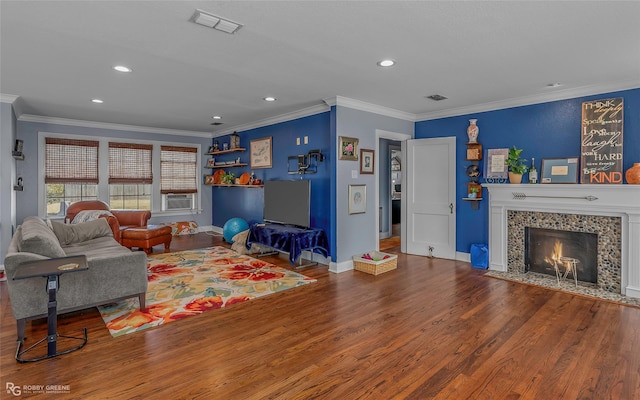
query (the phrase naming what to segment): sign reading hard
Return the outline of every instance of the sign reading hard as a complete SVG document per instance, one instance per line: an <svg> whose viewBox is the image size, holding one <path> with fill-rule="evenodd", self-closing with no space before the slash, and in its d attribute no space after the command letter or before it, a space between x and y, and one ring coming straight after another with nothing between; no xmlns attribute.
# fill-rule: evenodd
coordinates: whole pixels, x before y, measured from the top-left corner
<svg viewBox="0 0 640 400"><path fill-rule="evenodd" d="M609 99L592 101L582 103L581 165L581 183L588 184L621 184L623 180L623 98L613 98Z"/></svg>

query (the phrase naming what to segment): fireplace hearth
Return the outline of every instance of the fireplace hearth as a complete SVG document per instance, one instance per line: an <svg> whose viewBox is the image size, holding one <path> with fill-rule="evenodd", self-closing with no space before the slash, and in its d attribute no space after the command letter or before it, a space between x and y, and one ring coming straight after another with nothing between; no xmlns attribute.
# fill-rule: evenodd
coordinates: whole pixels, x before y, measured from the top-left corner
<svg viewBox="0 0 640 400"><path fill-rule="evenodd" d="M545 276L555 287L556 279L543 274L525 273L525 227L574 231L598 234L597 251L597 283L593 289L614 295L640 299L640 245L640 191L640 185L550 184L529 185L482 184L489 190L489 269L517 276ZM572 280L566 280L567 285L574 286ZM590 284L580 282L581 286Z"/></svg>
<svg viewBox="0 0 640 400"><path fill-rule="evenodd" d="M555 276L559 284L561 279L569 278L575 281L577 286L577 281L597 283L598 279L598 235L593 233L529 227L525 227L525 273L530 271Z"/></svg>

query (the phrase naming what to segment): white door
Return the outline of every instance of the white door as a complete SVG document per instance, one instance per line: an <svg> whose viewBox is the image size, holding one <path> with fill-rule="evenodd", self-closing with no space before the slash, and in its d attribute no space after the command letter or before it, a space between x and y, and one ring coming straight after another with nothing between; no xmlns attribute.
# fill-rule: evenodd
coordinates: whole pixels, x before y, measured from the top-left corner
<svg viewBox="0 0 640 400"><path fill-rule="evenodd" d="M419 255L431 255L441 258L455 259L456 248L455 244L456 236L456 213L455 188L456 180L455 167L456 163L455 154L455 138L450 136L445 138L418 139L407 141L406 152L407 175L406 188L406 235L407 253Z"/></svg>

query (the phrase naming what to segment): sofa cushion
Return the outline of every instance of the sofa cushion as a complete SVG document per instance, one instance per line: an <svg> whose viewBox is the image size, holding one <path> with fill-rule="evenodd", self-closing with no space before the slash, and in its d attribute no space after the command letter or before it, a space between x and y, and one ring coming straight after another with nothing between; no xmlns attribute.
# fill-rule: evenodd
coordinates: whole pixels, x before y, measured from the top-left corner
<svg viewBox="0 0 640 400"><path fill-rule="evenodd" d="M110 237L114 236L107 221L102 218L101 218L90 221L76 224L64 224L56 221L52 221L53 230L59 241L61 246L67 246L71 244L83 242L96 238L108 236Z"/></svg>
<svg viewBox="0 0 640 400"><path fill-rule="evenodd" d="M44 220L38 217L26 217L23 221L21 231L21 237L18 244L19 251L33 253L52 258L63 257L66 255L53 231L47 225Z"/></svg>

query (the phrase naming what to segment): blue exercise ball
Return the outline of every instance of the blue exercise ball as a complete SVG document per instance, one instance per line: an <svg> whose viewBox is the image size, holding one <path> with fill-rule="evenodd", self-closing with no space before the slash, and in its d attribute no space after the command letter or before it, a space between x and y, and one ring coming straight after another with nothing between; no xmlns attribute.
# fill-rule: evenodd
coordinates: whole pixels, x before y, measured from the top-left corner
<svg viewBox="0 0 640 400"><path fill-rule="evenodd" d="M225 241L229 243L233 243L233 237L237 234L244 231L249 229L249 225L245 220L241 218L236 217L230 219L224 224L223 229L223 236Z"/></svg>

